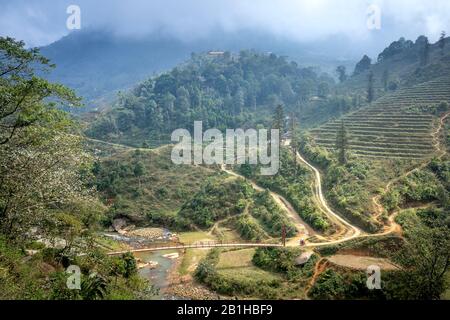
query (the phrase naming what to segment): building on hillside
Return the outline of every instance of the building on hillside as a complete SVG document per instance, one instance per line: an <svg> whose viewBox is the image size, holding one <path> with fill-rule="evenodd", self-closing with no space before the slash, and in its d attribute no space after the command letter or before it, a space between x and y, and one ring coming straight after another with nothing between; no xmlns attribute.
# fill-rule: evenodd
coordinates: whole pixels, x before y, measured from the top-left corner
<svg viewBox="0 0 450 320"><path fill-rule="evenodd" d="M210 56L222 56L226 53L223 51L209 51L208 54Z"/></svg>

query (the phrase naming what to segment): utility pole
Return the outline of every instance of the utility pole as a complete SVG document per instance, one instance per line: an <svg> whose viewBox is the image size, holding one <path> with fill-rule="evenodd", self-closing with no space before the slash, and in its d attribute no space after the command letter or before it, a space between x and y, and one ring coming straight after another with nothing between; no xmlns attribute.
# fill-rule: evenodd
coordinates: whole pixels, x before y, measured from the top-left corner
<svg viewBox="0 0 450 320"><path fill-rule="evenodd" d="M284 248L286 245L286 227L287 226L283 225L282 230L282 242Z"/></svg>

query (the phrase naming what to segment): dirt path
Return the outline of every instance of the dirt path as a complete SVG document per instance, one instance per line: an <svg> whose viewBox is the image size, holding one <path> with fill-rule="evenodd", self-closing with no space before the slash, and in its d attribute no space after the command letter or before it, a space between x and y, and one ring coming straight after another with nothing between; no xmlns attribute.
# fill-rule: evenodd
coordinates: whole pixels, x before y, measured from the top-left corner
<svg viewBox="0 0 450 320"><path fill-rule="evenodd" d="M310 164L299 154L297 154L299 160L306 164L315 174L316 181L315 184L315 189L316 195L327 214L332 220L338 222L346 231L344 236L339 239L335 239L333 236L325 238L315 233L316 237L322 242L312 243L307 243L302 247L307 248L313 248L339 244L347 242L355 239L373 237L380 237L393 233L397 228L390 229L377 234L365 234L358 228L354 226L342 218L329 207L323 195L321 183L321 174L315 167ZM281 196L273 192L269 191L274 199L292 218L298 229L307 228L312 231L307 235L312 235L314 231L300 217L289 202ZM252 181L222 166L223 171L230 175L241 178L249 182L256 191L263 191L265 190ZM293 247L299 247L299 239L307 237L306 233L299 232L297 236L287 242L286 245ZM391 216L392 225L395 225L394 220L395 216Z"/></svg>
<svg viewBox="0 0 450 320"><path fill-rule="evenodd" d="M313 275L306 288L305 291L306 296L308 296L309 292L312 288L316 282L318 278L326 269L328 265L328 262L326 258L322 258L315 264Z"/></svg>
<svg viewBox="0 0 450 320"><path fill-rule="evenodd" d="M324 210L330 220L334 222L344 230L345 230L345 239L349 240L357 237L362 234L361 230L348 222L339 215L332 210L327 203L323 194L322 185L321 174L318 169L317 169L308 162L297 152L297 158L313 171L315 176L315 195L319 201L320 205Z"/></svg>
<svg viewBox="0 0 450 320"><path fill-rule="evenodd" d="M315 176L315 184L314 193L322 209L332 221L338 224L345 231L337 234L345 236L339 239L335 239L336 235L332 236L327 239L319 235L307 224L302 220L300 216L289 202L283 197L275 192L269 191L275 202L283 208L299 231L299 233L295 238L291 239L287 243L288 246L299 246L298 241L300 238L304 238L315 235L318 239L325 241L317 243L308 243L303 247L308 248L319 247L344 243L356 239L380 237L401 231L401 228L395 222L395 218L398 212L389 217L389 226L382 232L375 234L365 234L357 227L348 222L330 208L323 194L321 174L319 170L314 167L297 152L298 159L305 164L308 168L312 170ZM441 117L439 126L433 134L434 139L437 141L436 146L437 150L441 153L440 158L447 152L442 149L439 140L439 134L444 126L446 119L450 116L450 112ZM249 182L256 191L264 191L264 189L248 179L228 169L222 164L221 169L229 175L241 178ZM429 161L420 166L389 182L385 189L385 193L397 181L422 168L428 165ZM98 140L86 138L86 139L94 142L103 143L113 146L129 149L152 151L148 149L135 148L118 144L114 144ZM379 202L381 195L372 198L378 211L384 210L382 206ZM289 146L289 140L286 145Z"/></svg>
<svg viewBox="0 0 450 320"><path fill-rule="evenodd" d="M319 236L308 224L303 221L299 215L292 206L285 198L278 194L269 190L270 194L276 203L286 212L288 216L299 232L298 232L297 236L289 240L287 243L294 247L294 242L298 246L300 238L304 238L312 236ZM227 169L223 164L220 169L228 174L245 180L251 184L254 189L261 192L265 190L254 182L235 172Z"/></svg>
<svg viewBox="0 0 450 320"><path fill-rule="evenodd" d="M398 268L397 266L387 259L383 258L378 258L366 256L344 255L337 254L326 258L330 263L340 266L357 270L366 270L369 266L374 265L379 266L383 270L397 270Z"/></svg>
<svg viewBox="0 0 450 320"><path fill-rule="evenodd" d="M373 217L374 221L379 221L379 219L385 211L383 207L380 202L383 195L386 194L395 183L424 168L429 165L431 159L427 159L421 164L398 177L390 181L383 190L381 194L373 197L371 201L375 204L376 212ZM446 154L445 148L443 149L439 139L440 132L443 130L445 123L446 119L450 116L450 112L443 115L440 119L439 124L435 131L432 134L435 148L439 154L438 158L440 158ZM399 226L391 219L388 219L390 223L387 230L398 230Z"/></svg>

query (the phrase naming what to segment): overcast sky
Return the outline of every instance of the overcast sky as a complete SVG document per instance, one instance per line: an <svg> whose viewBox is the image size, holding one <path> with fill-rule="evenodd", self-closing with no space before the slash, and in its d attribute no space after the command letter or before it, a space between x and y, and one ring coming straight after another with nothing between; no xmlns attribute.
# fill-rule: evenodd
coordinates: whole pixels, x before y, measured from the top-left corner
<svg viewBox="0 0 450 320"><path fill-rule="evenodd" d="M279 35L303 42L318 39L337 34L343 34L354 39L369 40L377 32L393 40L403 36L415 40L419 34L425 34L435 41L442 30L447 30L450 35L450 0L254 0L64 0L0 0L0 35L14 37L25 41L28 46L42 46L55 41L70 32L66 27L67 14L66 10L69 5L74 4L80 6L82 28L100 28L110 30L119 35L139 37L158 32L188 40L206 36L218 29L237 31L244 29L254 29ZM381 31L369 30L366 25L368 8L371 3L380 6L382 17Z"/></svg>

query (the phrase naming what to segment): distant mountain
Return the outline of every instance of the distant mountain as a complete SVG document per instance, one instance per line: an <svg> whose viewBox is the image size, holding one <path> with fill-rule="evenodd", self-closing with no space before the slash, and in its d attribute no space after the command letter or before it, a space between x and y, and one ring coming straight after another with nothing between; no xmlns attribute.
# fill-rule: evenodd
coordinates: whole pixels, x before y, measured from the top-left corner
<svg viewBox="0 0 450 320"><path fill-rule="evenodd" d="M366 56L358 63L358 67L354 71L349 69L348 73L353 73L341 86L344 92L365 92L367 89L369 72L373 73L375 91L377 97L384 94L387 91L394 91L401 88L405 88L422 83L434 80L450 74L450 38L446 38L433 44L424 36L419 36L416 41L407 40L403 38L393 42L380 53L375 61L368 61Z"/></svg>
<svg viewBox="0 0 450 320"><path fill-rule="evenodd" d="M128 89L138 82L150 76L170 69L190 58L192 52L206 52L212 50L231 51L238 52L245 49L253 49L264 52L273 52L279 55L284 55L296 61L302 66L320 66L323 71L331 71L339 64L344 64L352 67L359 54L352 52L347 39L336 37L311 44L303 44L264 33L251 31L231 33L218 32L199 40L186 42L167 36L155 35L144 38L129 38L119 37L105 31L82 30L71 34L48 46L41 48L41 52L58 66L50 76L50 80L60 82L76 90L79 95L83 96L90 105L99 105L104 98L111 100L117 90Z"/></svg>

